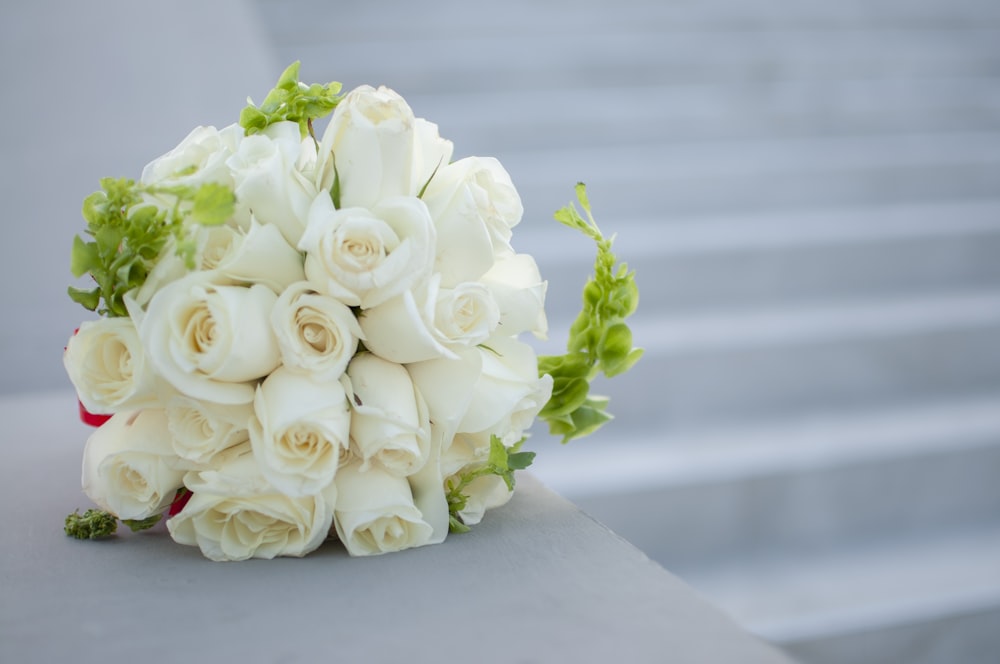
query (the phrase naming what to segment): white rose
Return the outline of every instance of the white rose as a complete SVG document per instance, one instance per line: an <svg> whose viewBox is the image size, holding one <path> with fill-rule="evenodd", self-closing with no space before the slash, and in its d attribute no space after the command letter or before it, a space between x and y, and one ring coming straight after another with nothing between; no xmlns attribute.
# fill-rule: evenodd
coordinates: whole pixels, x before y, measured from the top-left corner
<svg viewBox="0 0 1000 664"><path fill-rule="evenodd" d="M544 307L547 288L547 281L542 280L536 262L531 255L510 253L499 257L491 269L480 280L490 291L499 308L499 330L506 336L514 336L525 331L530 331L536 338L546 339L548 330L547 318Z"/></svg>
<svg viewBox="0 0 1000 664"><path fill-rule="evenodd" d="M348 93L339 103L324 134L319 150L319 190L329 191L336 177L339 182L341 208L356 207L371 208L386 198L400 196L418 196L436 169L450 161L453 145L439 136L436 125L414 117L412 110L398 94L384 87L361 86Z"/></svg>
<svg viewBox="0 0 1000 664"><path fill-rule="evenodd" d="M499 308L489 289L482 284L473 282L465 282L450 288L440 289L435 306L435 327L443 336L447 344L468 347L473 347L482 343L491 337L501 320Z"/></svg>
<svg viewBox="0 0 1000 664"><path fill-rule="evenodd" d="M474 433L457 433L442 452L441 461L441 472L446 478L444 487L457 486L461 481L461 475L481 467L488 461L491 448L491 432L486 431ZM476 478L462 489L462 494L466 496L466 506L458 512L459 519L466 525L471 526L480 522L486 510L503 505L511 498L512 491L508 489L503 479L493 474Z"/></svg>
<svg viewBox="0 0 1000 664"><path fill-rule="evenodd" d="M516 442L551 395L552 376L538 377L537 358L533 349L528 345L509 337L494 337L485 344L490 349L482 348L475 349L482 355L482 370L474 387L471 401L456 431L470 432L491 431L500 436L507 445Z"/></svg>
<svg viewBox="0 0 1000 664"><path fill-rule="evenodd" d="M139 411L117 413L91 434L87 441L83 457L82 487L85 494L98 505L122 519L143 519L161 512L168 507L182 483L183 473L174 454L163 410L147 409Z"/></svg>
<svg viewBox="0 0 1000 664"><path fill-rule="evenodd" d="M366 470L361 470L361 464L356 462L342 468L335 479L338 495L335 510L335 524L338 537L352 556L372 555L412 548L429 543L433 530L414 503L410 486L405 478L396 476L377 466L371 466Z"/></svg>
<svg viewBox="0 0 1000 664"><path fill-rule="evenodd" d="M238 283L258 283L266 286L276 293L280 293L290 285L305 278L302 255L291 245L286 242L276 226L259 224L253 219L247 231L226 227L214 227L207 230L210 238L202 253L202 269L216 275L216 282L227 280Z"/></svg>
<svg viewBox="0 0 1000 664"><path fill-rule="evenodd" d="M205 556L214 561L230 561L281 556L304 556L319 547L329 534L333 520L333 507L336 501L336 487L333 483L318 494L296 498L287 496L270 486L262 476L248 444L233 448L220 456L221 464L213 470L187 473L184 484L194 493L183 510L167 522L168 530L175 541L181 544L198 546Z"/></svg>
<svg viewBox="0 0 1000 664"><path fill-rule="evenodd" d="M290 284L304 279L303 256L285 240L276 226L259 224L254 218L246 229L225 225L207 227L196 225L193 230L196 246L194 271L201 271L216 284L233 284L260 283L279 293ZM161 288L191 273L183 258L177 255L175 242L172 237L165 246L142 286L134 292L133 300L144 307Z"/></svg>
<svg viewBox="0 0 1000 664"><path fill-rule="evenodd" d="M297 248L306 252L305 274L318 290L338 299L350 306L373 307L406 290L429 276L433 262L434 226L426 207L420 199L412 197L400 197L385 199L371 209L357 208L335 209L329 196L323 195L316 198L309 212L308 225Z"/></svg>
<svg viewBox="0 0 1000 664"><path fill-rule="evenodd" d="M344 388L338 380L321 380L280 367L259 385L254 401L255 418L250 421L250 438L254 455L264 476L276 489L289 496L302 496L318 493L332 482L341 460L348 452L351 417Z"/></svg>
<svg viewBox="0 0 1000 664"><path fill-rule="evenodd" d="M491 434L487 431L471 433L464 432L456 433L450 441L445 441L441 454L441 471L443 476L448 477L454 475L467 466L484 463L488 460L491 444Z"/></svg>
<svg viewBox="0 0 1000 664"><path fill-rule="evenodd" d="M199 186L210 181L232 187L233 180L225 161L238 149L244 133L242 128L234 124L218 130L214 127L197 127L188 134L177 147L146 165L140 178L142 183L187 186Z"/></svg>
<svg viewBox="0 0 1000 664"><path fill-rule="evenodd" d="M409 478L415 503L423 515L424 520L434 528L430 543L439 543L446 538L449 528L449 505L445 494L442 451L452 444L460 423L468 409L473 397L473 389L482 371L482 355L478 349L465 349L458 352L459 360L439 359L407 365L407 370L420 393L425 396L431 422L431 444L427 463L416 473Z"/></svg>
<svg viewBox="0 0 1000 664"><path fill-rule="evenodd" d="M81 402L90 413L112 413L127 409L150 407L157 405L166 387L147 360L135 325L129 317L114 317L81 323L78 332L68 341L63 358L65 368Z"/></svg>
<svg viewBox="0 0 1000 664"><path fill-rule="evenodd" d="M311 374L316 380L325 381L337 380L343 373L357 350L359 338L363 338L363 333L351 309L336 299L315 292L309 282L300 282L290 286L281 293L272 311L271 322L281 353L284 367Z"/></svg>
<svg viewBox="0 0 1000 664"><path fill-rule="evenodd" d="M156 293L165 286L183 277L191 271L187 266L185 260L176 253L177 244L175 238L170 237L164 245L153 267L140 287L129 292L128 296L141 307L145 307ZM204 232L207 228L197 226L194 230L196 246L204 246L207 236ZM196 267L200 266L201 258L200 251L196 251L195 261Z"/></svg>
<svg viewBox="0 0 1000 664"><path fill-rule="evenodd" d="M257 220L277 227L290 245L296 246L305 227L307 212L314 198L320 193L313 180L303 172L303 161L307 161L308 152L315 159L315 144L310 140L302 141L298 124L293 122L281 122L269 126L264 132L243 138L236 152L227 161L235 182L235 193L240 205L247 208Z"/></svg>
<svg viewBox="0 0 1000 664"><path fill-rule="evenodd" d="M365 336L365 344L368 350L390 361L407 364L443 357L455 359L455 350L474 346L487 340L497 328L500 318L499 309L489 290L480 283L464 283L449 289L438 288L440 275L434 274L429 281L416 290L408 291L380 305L362 312L359 322Z"/></svg>
<svg viewBox="0 0 1000 664"><path fill-rule="evenodd" d="M348 365L347 374L350 379L352 412L350 437L355 453L367 467L373 460L394 474L407 477L417 471L426 463L429 454L430 436L429 415L423 398L415 388L406 369L399 365L382 359L370 353L360 353Z"/></svg>
<svg viewBox="0 0 1000 664"><path fill-rule="evenodd" d="M166 406L167 427L171 435L174 452L181 458L198 465L208 464L219 453L235 445L249 440L248 426L254 410L251 404L226 405L192 399L182 395L175 395Z"/></svg>
<svg viewBox="0 0 1000 664"><path fill-rule="evenodd" d="M480 523L486 511L504 505L509 501L513 494L501 477L494 475L484 475L470 482L462 491L466 498L466 505L457 514L462 523L469 527ZM457 474L446 481L454 484L460 480Z"/></svg>
<svg viewBox="0 0 1000 664"><path fill-rule="evenodd" d="M247 287L214 285L204 273L195 273L166 286L154 296L143 319L139 324L139 333L148 356L158 372L180 392L190 397L225 404L249 403L253 398L255 381L268 374L280 364L280 352L268 321L277 296L264 285Z"/></svg>
<svg viewBox="0 0 1000 664"><path fill-rule="evenodd" d="M492 265L496 254L510 251L511 230L521 219L524 208L508 174L495 158L469 157L441 167L430 181L422 198L428 205L437 230L437 244L434 270L443 274L442 285L449 286L462 282L478 280Z"/></svg>

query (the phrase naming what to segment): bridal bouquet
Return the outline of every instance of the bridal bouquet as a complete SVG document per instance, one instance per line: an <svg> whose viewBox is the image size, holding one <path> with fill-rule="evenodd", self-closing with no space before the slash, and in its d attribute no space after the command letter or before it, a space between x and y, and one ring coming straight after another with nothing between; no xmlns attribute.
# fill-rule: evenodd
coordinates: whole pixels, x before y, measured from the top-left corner
<svg viewBox="0 0 1000 664"><path fill-rule="evenodd" d="M546 336L545 283L532 256L514 251L511 233L524 211L507 171L494 158L453 158L453 145L391 89L363 86L342 95L339 84L304 85L295 62L258 107L251 100L234 126L195 128L177 147L147 165L138 181L108 178L82 205L88 239L75 237L70 270L93 279L89 288L69 287L70 297L101 317L82 323L69 341L63 358L86 420L99 426L87 440L83 461L83 490L100 508L67 517L66 533L83 539L107 536L122 521L136 530L150 527L166 515L169 535L216 561L305 555L333 536L353 555L376 554L441 542L450 531L464 531L511 498L515 471L527 467L535 454L521 450L531 423L539 416L565 441L589 433L608 420L607 400L588 393L593 377L624 372L640 357L624 319L634 311L638 296L632 274L617 261L593 220L582 184L577 188L579 203L557 212L557 219L595 239L598 257L564 355L540 357L518 335ZM313 123L330 116L321 136Z"/></svg>

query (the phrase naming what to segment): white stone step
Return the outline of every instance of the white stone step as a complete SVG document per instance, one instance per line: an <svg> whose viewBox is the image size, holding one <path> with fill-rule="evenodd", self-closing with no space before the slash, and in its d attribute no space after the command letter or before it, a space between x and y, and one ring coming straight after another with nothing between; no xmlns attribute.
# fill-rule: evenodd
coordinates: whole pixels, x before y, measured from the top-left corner
<svg viewBox="0 0 1000 664"><path fill-rule="evenodd" d="M656 428L683 430L780 417L785 414L822 412L910 400L932 400L952 395L994 389L1000 382L1000 290L988 290L831 304L817 304L744 312L724 312L674 317L641 310L632 318L635 344L647 349L644 358L627 374L596 388L612 397L612 406L629 430ZM558 353L564 346L565 323L555 322L552 338L536 344L541 353Z"/></svg>
<svg viewBox="0 0 1000 664"><path fill-rule="evenodd" d="M767 560L735 558L723 565L682 571L681 576L753 632L785 648L805 664L820 664L840 662L938 664L993 662L1000 645L1000 635L996 628L1000 614L1000 519L979 528L943 529L935 534L919 538L889 536L847 549L838 549L802 556L791 555Z"/></svg>
<svg viewBox="0 0 1000 664"><path fill-rule="evenodd" d="M600 201L605 214L668 220L681 216L747 213L964 199L994 198L1000 175L1000 132L821 137L689 143L664 143L593 148L583 144L573 149L496 152L520 191L526 210L545 219L572 196L572 186L579 181L589 183L593 200Z"/></svg>
<svg viewBox="0 0 1000 664"><path fill-rule="evenodd" d="M407 100L417 115L434 120L462 155L494 153L499 147L510 150L576 147L582 142L592 146L670 141L683 143L701 140L734 140L772 136L908 134L996 130L1000 122L1000 80L992 76L971 77L963 72L948 76L891 79L794 79L772 83L765 89L749 83L693 82L689 84L621 86L596 94L593 89L540 89L525 95L513 95L505 90L407 95Z"/></svg>
<svg viewBox="0 0 1000 664"><path fill-rule="evenodd" d="M1000 11L991 0L883 0L875 4L864 0L843 0L837 3L815 1L790 3L779 0L756 0L752 3L711 0L695 3L673 0L654 2L638 0L610 3L600 0L540 3L529 0L510 0L501 12L492 7L486 13L481 6L458 0L437 0L417 6L404 2L391 3L393 11L385 11L385 5L359 4L348 8L317 0L254 0L277 43L287 45L318 42L335 38L352 42L383 35L392 37L416 34L441 40L460 35L526 33L549 37L555 33L578 35L585 31L615 30L624 27L637 31L664 32L695 30L827 29L918 28L996 26L1000 21ZM337 30L346 24L351 30Z"/></svg>
<svg viewBox="0 0 1000 664"><path fill-rule="evenodd" d="M292 33L276 43L279 56L321 64L320 76L353 86L361 83L390 84L406 93L504 89L513 94L530 90L625 85L657 85L714 81L766 83L790 79L837 79L910 77L994 73L999 57L994 46L1000 32L995 24L908 25L905 14L896 24L864 25L864 15L856 26L761 24L755 27L730 25L669 27L669 19L647 14L641 7L626 20L603 20L609 13L622 14L623 8L613 5L576 26L562 22L575 8L564 5L562 12L509 15L506 21L493 22L493 14L471 6L456 10L445 5L432 12L422 8L411 18L405 10L388 19L385 11L352 16L358 32L330 30L331 24L350 25L343 17L333 17L312 34ZM358 44L367 44L366 57L357 56ZM416 26L436 19L435 25L422 29ZM462 23L478 23L463 30ZM366 30L364 23L378 22Z"/></svg>
<svg viewBox="0 0 1000 664"><path fill-rule="evenodd" d="M889 534L919 536L947 525L971 527L995 521L1000 513L1000 483L994 481L1000 471L1000 390L965 398L804 416L791 414L775 422L710 429L687 433L664 431L631 432L612 423L594 438L575 441L562 448L539 429L528 447L539 452L531 472L670 569L687 569L745 559L816 552Z"/></svg>
<svg viewBox="0 0 1000 664"><path fill-rule="evenodd" d="M740 310L813 301L842 301L858 297L889 297L917 292L936 293L1000 285L1000 199L832 209L695 219L679 218L661 224L652 219L622 219L595 197L592 201L599 222L607 235L617 235L613 249L636 271L643 310L676 314L723 309ZM593 267L593 242L553 221L531 217L514 230L514 247L534 255L548 283L547 308L553 320L577 314L582 283Z"/></svg>

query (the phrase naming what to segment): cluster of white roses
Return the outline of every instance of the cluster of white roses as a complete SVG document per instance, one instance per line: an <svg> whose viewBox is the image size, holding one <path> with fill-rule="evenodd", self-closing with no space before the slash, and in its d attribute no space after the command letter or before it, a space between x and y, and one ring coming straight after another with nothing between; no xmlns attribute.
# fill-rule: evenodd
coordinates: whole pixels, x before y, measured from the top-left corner
<svg viewBox="0 0 1000 664"><path fill-rule="evenodd" d="M217 561L306 554L335 534L353 555L374 554L443 541L449 529L448 480L485 462L493 435L509 446L519 441L552 392L551 377L539 377L534 350L516 337L523 332L545 335L544 283L531 256L513 251L510 238L523 210L508 174L495 159L470 157L452 162L452 145L390 89L362 87L347 94L336 108L321 141L302 137L296 122L280 122L248 137L239 126L195 129L179 146L146 166L141 182L161 185L219 183L236 193L236 214L223 226L190 226L197 243L194 271L167 245L143 286L126 296L130 316L84 322L69 342L63 359L82 403L90 412L114 415L89 438L84 454L83 489L93 501L121 519L141 519L166 511L182 487L194 495L166 524L172 537ZM511 495L501 478L490 474L470 483L461 521L472 525Z"/></svg>

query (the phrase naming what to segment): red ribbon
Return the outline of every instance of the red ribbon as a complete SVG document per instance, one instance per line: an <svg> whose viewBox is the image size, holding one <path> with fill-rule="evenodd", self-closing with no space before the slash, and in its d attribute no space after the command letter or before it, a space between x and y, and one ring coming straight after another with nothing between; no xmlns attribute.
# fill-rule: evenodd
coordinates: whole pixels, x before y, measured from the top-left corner
<svg viewBox="0 0 1000 664"><path fill-rule="evenodd" d="M111 418L111 415L103 414L99 414L91 413L78 399L79 415L82 422L93 427L99 427Z"/></svg>

